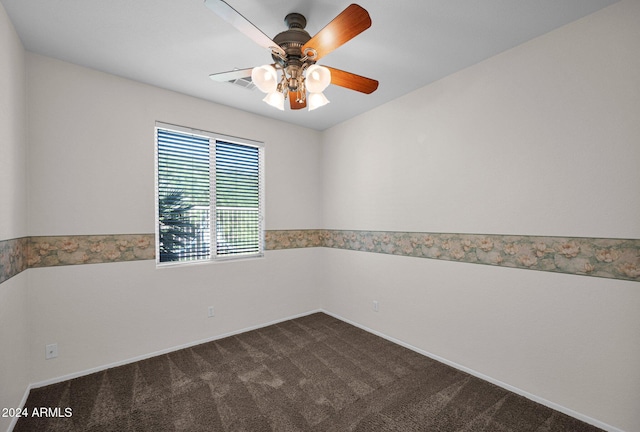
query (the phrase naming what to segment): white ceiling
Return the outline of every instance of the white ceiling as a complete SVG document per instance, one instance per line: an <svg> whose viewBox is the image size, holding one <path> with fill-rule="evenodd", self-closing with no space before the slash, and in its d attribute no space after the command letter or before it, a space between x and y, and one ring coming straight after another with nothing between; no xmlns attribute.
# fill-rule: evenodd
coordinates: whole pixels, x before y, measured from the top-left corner
<svg viewBox="0 0 640 432"><path fill-rule="evenodd" d="M312 112L305 110L280 112L262 102L263 93L209 80L209 74L271 63L270 54L213 13L199 0L1 0L26 49L30 51L269 117L319 130L323 130L448 75L616 2L611 0L359 0L359 4L369 11L372 27L324 58L319 63L379 80L380 84L375 94L367 95L331 85L325 92L332 103ZM307 30L312 36L349 5L347 0L228 0L226 1L270 37L287 29L282 19L290 12L301 12L308 20Z"/></svg>

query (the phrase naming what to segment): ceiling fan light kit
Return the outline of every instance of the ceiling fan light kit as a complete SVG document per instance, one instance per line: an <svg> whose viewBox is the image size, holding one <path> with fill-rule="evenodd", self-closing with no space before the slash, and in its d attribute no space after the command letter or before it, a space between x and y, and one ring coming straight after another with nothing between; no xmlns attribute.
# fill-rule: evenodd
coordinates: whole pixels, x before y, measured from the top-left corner
<svg viewBox="0 0 640 432"><path fill-rule="evenodd" d="M309 92L314 93L320 93L324 91L328 86L331 82L331 73L329 69L325 67L314 64L307 68L306 75L306 86Z"/></svg>
<svg viewBox="0 0 640 432"><path fill-rule="evenodd" d="M371 26L371 20L367 11L359 5L351 4L312 38L304 29L307 21L305 17L298 13L289 13L284 20L289 29L278 34L272 40L223 0L205 0L205 5L219 16L260 45L270 50L274 63L246 69L220 73L210 75L211 79L222 82L250 76L253 83L263 92L267 94L263 101L280 110L284 110L284 100L288 98L292 111L307 107L310 112L330 102L322 92L331 84L368 94L376 90L378 86L378 81L337 69L317 65L316 61L350 40Z"/></svg>
<svg viewBox="0 0 640 432"><path fill-rule="evenodd" d="M258 87L258 89L265 93L270 93L275 92L278 84L277 73L274 67L270 65L263 65L252 69L251 78L252 82Z"/></svg>
<svg viewBox="0 0 640 432"><path fill-rule="evenodd" d="M323 93L310 93L308 97L308 110L311 111L327 104L330 102Z"/></svg>
<svg viewBox="0 0 640 432"><path fill-rule="evenodd" d="M267 94L263 100L265 103L282 111L284 111L284 107L285 95L278 91L274 91Z"/></svg>

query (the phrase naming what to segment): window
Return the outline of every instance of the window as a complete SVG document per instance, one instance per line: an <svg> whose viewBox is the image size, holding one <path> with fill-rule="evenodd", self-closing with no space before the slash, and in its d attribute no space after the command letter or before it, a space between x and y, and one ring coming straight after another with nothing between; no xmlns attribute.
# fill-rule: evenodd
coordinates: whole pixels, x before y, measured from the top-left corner
<svg viewBox="0 0 640 432"><path fill-rule="evenodd" d="M194 262L230 258L263 256L263 211L264 181L263 169L264 149L261 143L165 124L156 123L156 182L157 192L156 249L157 263Z"/></svg>

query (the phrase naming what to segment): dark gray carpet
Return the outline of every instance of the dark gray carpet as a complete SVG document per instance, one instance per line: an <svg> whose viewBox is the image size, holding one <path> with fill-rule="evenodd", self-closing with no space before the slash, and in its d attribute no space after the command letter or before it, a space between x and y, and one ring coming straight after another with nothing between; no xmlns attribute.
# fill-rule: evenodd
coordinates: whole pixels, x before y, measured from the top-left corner
<svg viewBox="0 0 640 432"><path fill-rule="evenodd" d="M349 431L572 432L596 432L596 428L385 340L327 315L319 313L242 334L49 386L32 390L25 405L29 413L35 407L59 407L60 417L23 417L18 422L14 432L35 431L151 431L155 432L182 431ZM64 417L66 407L72 409L72 417Z"/></svg>

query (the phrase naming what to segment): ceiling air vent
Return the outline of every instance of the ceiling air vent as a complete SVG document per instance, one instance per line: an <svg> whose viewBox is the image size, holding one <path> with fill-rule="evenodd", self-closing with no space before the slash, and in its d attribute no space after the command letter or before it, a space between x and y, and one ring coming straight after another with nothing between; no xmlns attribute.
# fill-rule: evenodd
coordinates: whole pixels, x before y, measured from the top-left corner
<svg viewBox="0 0 640 432"><path fill-rule="evenodd" d="M242 87L249 90L252 90L256 88L256 85L252 82L251 77L245 77L237 79L226 81L228 82L235 85Z"/></svg>

